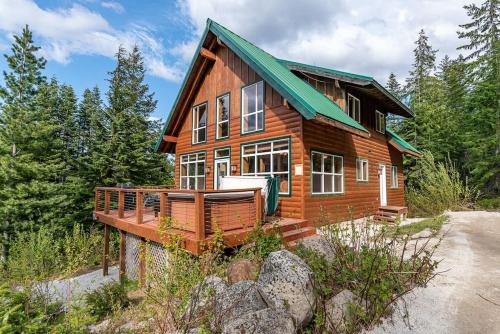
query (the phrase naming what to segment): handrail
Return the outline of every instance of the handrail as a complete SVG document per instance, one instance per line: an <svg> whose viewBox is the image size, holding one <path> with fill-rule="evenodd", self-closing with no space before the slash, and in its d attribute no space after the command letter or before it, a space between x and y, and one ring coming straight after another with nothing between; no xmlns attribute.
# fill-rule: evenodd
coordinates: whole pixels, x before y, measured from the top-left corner
<svg viewBox="0 0 500 334"><path fill-rule="evenodd" d="M223 189L213 190L215 189L207 190L199 190L177 189L153 188L131 188L109 187L96 187L95 190L98 191L111 191L134 192L140 191L145 192L153 192L176 193L184 193L188 194L203 193L224 193L247 192L253 192L262 188L258 187L252 188L228 189Z"/></svg>

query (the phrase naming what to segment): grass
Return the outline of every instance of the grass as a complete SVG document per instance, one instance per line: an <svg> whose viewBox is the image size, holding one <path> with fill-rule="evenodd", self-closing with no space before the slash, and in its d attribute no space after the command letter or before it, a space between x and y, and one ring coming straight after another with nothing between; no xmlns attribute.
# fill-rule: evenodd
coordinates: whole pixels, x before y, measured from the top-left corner
<svg viewBox="0 0 500 334"><path fill-rule="evenodd" d="M431 229L432 232L436 233L440 230L442 226L447 220L446 216L442 215L434 217L425 219L421 221L405 225L401 225L394 227L394 233L398 235L412 235L420 232L426 229Z"/></svg>

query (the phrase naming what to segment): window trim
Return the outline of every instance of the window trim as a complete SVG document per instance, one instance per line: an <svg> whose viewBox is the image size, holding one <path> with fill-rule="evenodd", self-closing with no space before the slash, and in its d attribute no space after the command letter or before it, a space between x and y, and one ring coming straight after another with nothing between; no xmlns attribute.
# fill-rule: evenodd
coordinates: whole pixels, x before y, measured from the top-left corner
<svg viewBox="0 0 500 334"><path fill-rule="evenodd" d="M393 189L397 189L399 188L398 171L398 166L396 165L392 165L391 163L390 168L390 188ZM393 169L394 169L396 174L395 176L394 183L393 182Z"/></svg>
<svg viewBox="0 0 500 334"><path fill-rule="evenodd" d="M346 112L348 116L349 116L359 123L361 123L361 103L360 99L349 93L348 94L346 106ZM356 119L356 118L349 115L349 108L350 106L349 101L349 97L351 97L359 103L359 119Z"/></svg>
<svg viewBox="0 0 500 334"><path fill-rule="evenodd" d="M220 95L216 97L216 124L215 137L216 141L225 140L230 138L230 134L231 112L231 95L230 91ZM219 134L219 104L218 102L219 98L226 97L224 96L228 96L228 106L229 108L227 124L228 122L228 135L224 137L220 137ZM223 121L220 123L225 122L227 121Z"/></svg>
<svg viewBox="0 0 500 334"><path fill-rule="evenodd" d="M340 154L331 153L326 151L311 149L310 156L310 192L311 196L340 196L345 195L345 175L344 156ZM341 192L335 192L334 190L335 188L333 183L332 185L332 192L313 192L313 175L319 173L324 176L324 172L313 172L313 153L324 155L328 155L334 157L338 157L342 159L342 190ZM330 173L333 177L332 180L334 180L334 176L340 173ZM322 187L324 190L324 183L322 183ZM322 164L322 170L323 168L323 162ZM330 175L329 173L326 175Z"/></svg>
<svg viewBox="0 0 500 334"><path fill-rule="evenodd" d="M386 118L385 114L379 111L380 110L375 110L376 117L375 120L375 130L380 133L385 134L386 130L385 128L386 126ZM380 116L382 116L384 125L382 129L379 130Z"/></svg>
<svg viewBox="0 0 500 334"><path fill-rule="evenodd" d="M246 135L265 131L265 123L266 95L265 93L266 89L266 85L264 80L257 80L259 81L252 82L252 83L241 86L240 91L240 135ZM243 90L246 88L259 83L262 82L263 86L263 108L262 112L263 120L262 129L257 129L253 131L249 131L245 132L244 130L243 123L244 118L243 111ZM254 112L256 113L251 113L252 115L254 114L258 115L259 111ZM244 116L248 116L250 114L248 114Z"/></svg>
<svg viewBox="0 0 500 334"><path fill-rule="evenodd" d="M279 197L291 197L292 193L292 170L291 172L292 167L291 162L292 164L292 151L291 136L280 136L282 137L277 137L266 139L248 142L240 143L240 175L245 176L243 173L243 147L246 146L278 141L283 140L287 140L288 142L288 193L278 193ZM272 166L271 168L271 175L272 173Z"/></svg>
<svg viewBox="0 0 500 334"><path fill-rule="evenodd" d="M207 177L206 169L208 160L207 154L207 150L200 150L202 151L187 152L179 155L179 164L178 162L179 170L179 189L182 189L181 184L182 184L181 180L183 176L182 176L181 172L182 168L182 158L183 156L203 153L205 154L204 167L203 173L204 177L204 188L202 189L206 189ZM198 185L198 175L194 176L196 179L196 186ZM183 177L189 178L191 176L186 176ZM196 187L196 190L200 188ZM187 187L186 190L190 190Z"/></svg>
<svg viewBox="0 0 500 334"><path fill-rule="evenodd" d="M224 160L228 159L229 161L229 175L231 175L231 171L232 153L231 146L220 146L222 147L217 147L213 149L213 189L215 189L216 179L215 168L215 164L216 164L218 160ZM225 150L223 149L228 149L229 151L229 156L220 158L216 157L216 152L220 150Z"/></svg>
<svg viewBox="0 0 500 334"><path fill-rule="evenodd" d="M204 102L197 104L192 107L192 145L196 145L205 143L207 142L208 130L208 105L208 101L204 101ZM206 123L205 127L198 127L196 130L194 127L195 112L194 112L196 108L201 107L199 106L205 105L206 115ZM195 130L199 131L199 130L204 128L205 130L205 140L203 141L196 142L194 141L195 137Z"/></svg>
<svg viewBox="0 0 500 334"><path fill-rule="evenodd" d="M356 160L356 167L355 165L356 171L356 181L359 183L368 183L369 181L369 160L366 158L361 157L357 157ZM361 163L366 162L366 179L363 179L359 178L358 169L358 161L363 162Z"/></svg>

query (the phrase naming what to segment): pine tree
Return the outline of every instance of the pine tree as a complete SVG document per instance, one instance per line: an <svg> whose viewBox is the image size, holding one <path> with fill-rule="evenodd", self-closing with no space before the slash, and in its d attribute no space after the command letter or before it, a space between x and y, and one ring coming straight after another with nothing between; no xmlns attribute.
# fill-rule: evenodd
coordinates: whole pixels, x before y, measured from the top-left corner
<svg viewBox="0 0 500 334"><path fill-rule="evenodd" d="M398 81L394 73L391 72L388 78L388 80L385 87L389 92L400 100L402 100L403 96L403 93L401 85Z"/></svg>
<svg viewBox="0 0 500 334"><path fill-rule="evenodd" d="M106 174L105 183L111 185L123 183L144 184L153 184L161 181L161 170L165 168L165 158L153 151L153 144L158 131L157 126L150 118L156 107L157 103L144 80L145 71L142 57L137 47L127 54L124 48L119 49L116 56L117 64L115 70L110 73L108 97L108 113L110 117L110 138L107 153L112 160Z"/></svg>
<svg viewBox="0 0 500 334"><path fill-rule="evenodd" d="M467 157L467 166L475 181L482 186L485 192L497 194L500 192L500 63L500 0L487 0L479 6L472 4L464 7L467 11L467 15L471 18L471 22L461 25L462 31L458 32L460 38L466 40L466 44L458 48L471 51L465 58L469 63L470 70L473 74L471 88L466 101L466 125L464 129L466 133Z"/></svg>

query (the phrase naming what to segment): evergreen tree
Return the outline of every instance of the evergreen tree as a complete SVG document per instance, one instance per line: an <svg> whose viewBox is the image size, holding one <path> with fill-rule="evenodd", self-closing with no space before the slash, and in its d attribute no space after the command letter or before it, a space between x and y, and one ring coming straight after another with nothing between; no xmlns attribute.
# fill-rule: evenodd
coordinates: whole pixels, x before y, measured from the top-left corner
<svg viewBox="0 0 500 334"><path fill-rule="evenodd" d="M388 80L386 84L386 88L389 92L400 100L402 100L403 96L403 91L401 85L398 81L394 73L391 72L389 76Z"/></svg>
<svg viewBox="0 0 500 334"><path fill-rule="evenodd" d="M466 125L464 129L466 134L467 158L466 164L475 181L482 186L486 192L499 194L500 190L500 61L500 0L487 0L479 6L472 4L464 7L467 11L467 15L471 18L471 22L461 25L462 30L457 35L467 43L458 48L472 51L465 58L469 63L470 70L474 74L472 85L465 104Z"/></svg>

